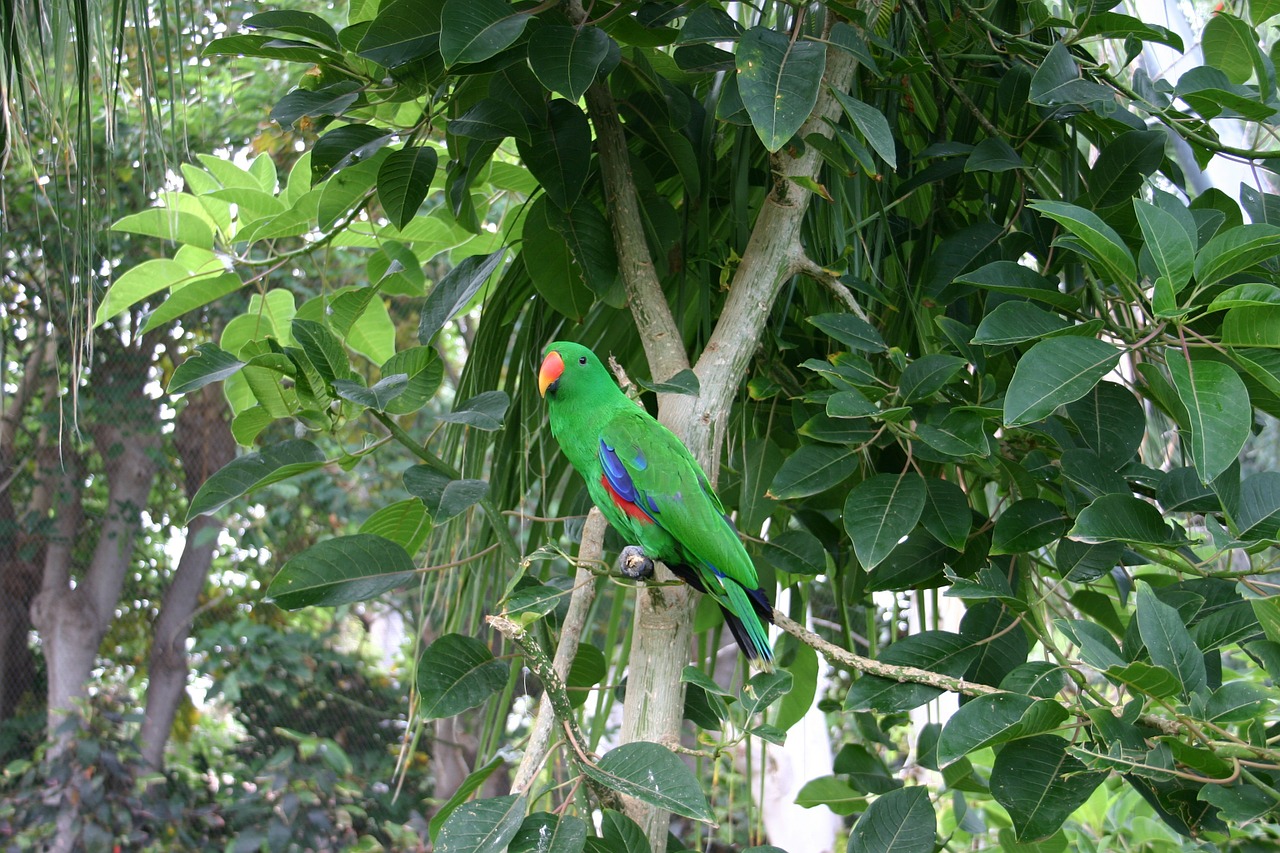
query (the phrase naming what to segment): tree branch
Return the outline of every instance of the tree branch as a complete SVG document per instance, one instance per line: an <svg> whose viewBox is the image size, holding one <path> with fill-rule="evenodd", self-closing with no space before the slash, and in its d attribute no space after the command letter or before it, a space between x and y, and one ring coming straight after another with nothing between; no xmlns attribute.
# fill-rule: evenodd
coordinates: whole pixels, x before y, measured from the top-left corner
<svg viewBox="0 0 1280 853"><path fill-rule="evenodd" d="M553 669L561 679L566 679L577 652L590 608L596 593L595 583L596 579L590 568L602 560L604 539L607 523L598 509L593 507L590 511L583 529L573 590L554 656ZM556 716L549 694L544 692L530 737L511 787L513 793L525 793L537 775L551 746L553 728Z"/></svg>

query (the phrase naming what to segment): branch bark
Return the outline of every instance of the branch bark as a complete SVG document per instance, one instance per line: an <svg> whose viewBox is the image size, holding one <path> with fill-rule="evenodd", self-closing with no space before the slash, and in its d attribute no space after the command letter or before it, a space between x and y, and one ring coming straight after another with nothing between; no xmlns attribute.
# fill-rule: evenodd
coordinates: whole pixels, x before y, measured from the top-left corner
<svg viewBox="0 0 1280 853"><path fill-rule="evenodd" d="M562 681L567 679L573 661L576 656L589 611L596 594L596 577L590 567L603 559L603 543L607 523L600 511L592 507L584 524L573 591L553 659L553 670ZM549 695L544 692L530 737L511 787L513 793L525 793L540 771L551 746L556 717Z"/></svg>
<svg viewBox="0 0 1280 853"><path fill-rule="evenodd" d="M165 594L154 627L145 710L140 732L143 758L154 767L162 769L165 746L185 690L188 673L187 641L193 617L215 553L217 533L222 527L221 522L209 516L199 516L188 525L183 551ZM226 402L220 390L212 385L188 396L186 405L177 416L174 440L184 469L188 499L192 498L206 479L235 458L235 442L231 433Z"/></svg>

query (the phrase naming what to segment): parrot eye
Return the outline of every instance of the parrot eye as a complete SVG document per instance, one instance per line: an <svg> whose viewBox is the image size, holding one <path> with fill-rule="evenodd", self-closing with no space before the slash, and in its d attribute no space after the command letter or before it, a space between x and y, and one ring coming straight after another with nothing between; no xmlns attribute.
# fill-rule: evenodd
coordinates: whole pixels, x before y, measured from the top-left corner
<svg viewBox="0 0 1280 853"><path fill-rule="evenodd" d="M582 365L586 365L587 361L587 360L586 356L580 356L579 360L579 364Z"/></svg>

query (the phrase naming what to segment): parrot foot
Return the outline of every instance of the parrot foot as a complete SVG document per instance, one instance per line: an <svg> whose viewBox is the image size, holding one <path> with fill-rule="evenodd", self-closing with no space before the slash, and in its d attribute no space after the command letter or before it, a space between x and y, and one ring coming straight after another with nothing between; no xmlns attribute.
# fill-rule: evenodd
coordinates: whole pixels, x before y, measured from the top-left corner
<svg viewBox="0 0 1280 853"><path fill-rule="evenodd" d="M643 580L652 577L654 572L653 562L639 546L629 545L621 550L619 558L619 569L624 576L634 580Z"/></svg>

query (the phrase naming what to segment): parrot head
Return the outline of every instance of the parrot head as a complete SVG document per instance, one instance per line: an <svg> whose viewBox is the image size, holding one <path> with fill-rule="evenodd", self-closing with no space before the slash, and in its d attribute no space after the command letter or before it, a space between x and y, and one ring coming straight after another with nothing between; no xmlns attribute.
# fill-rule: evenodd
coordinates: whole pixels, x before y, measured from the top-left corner
<svg viewBox="0 0 1280 853"><path fill-rule="evenodd" d="M538 375L538 386L541 395L549 400L560 399L568 395L582 400L601 393L616 392L617 388L603 364L590 349L577 343L567 342L553 342L544 349L543 359Z"/></svg>

